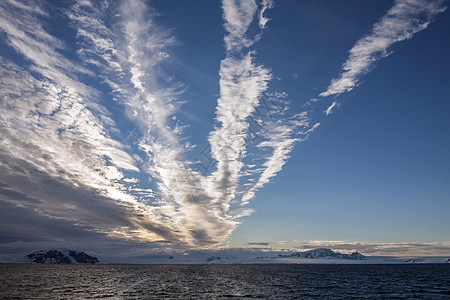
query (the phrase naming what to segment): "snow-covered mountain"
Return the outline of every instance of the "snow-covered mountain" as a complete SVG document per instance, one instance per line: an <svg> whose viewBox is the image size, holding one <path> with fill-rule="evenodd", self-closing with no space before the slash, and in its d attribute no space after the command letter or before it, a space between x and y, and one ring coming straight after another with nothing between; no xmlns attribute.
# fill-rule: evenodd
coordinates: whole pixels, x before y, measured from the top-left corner
<svg viewBox="0 0 450 300"><path fill-rule="evenodd" d="M331 249L323 248L317 248L319 249L308 250L310 251L299 252L295 252L287 255L279 254L278 257L281 258L291 258L295 257L302 258L308 258L312 259L317 258L331 258L351 260L362 260L366 258L365 256L357 252L353 252L352 254L344 254L337 252L332 251Z"/></svg>
<svg viewBox="0 0 450 300"><path fill-rule="evenodd" d="M25 256L25 258L34 263L49 264L94 264L100 262L97 258L89 255L84 252L78 251L74 251L66 249L59 249L57 250L41 250L37 251Z"/></svg>

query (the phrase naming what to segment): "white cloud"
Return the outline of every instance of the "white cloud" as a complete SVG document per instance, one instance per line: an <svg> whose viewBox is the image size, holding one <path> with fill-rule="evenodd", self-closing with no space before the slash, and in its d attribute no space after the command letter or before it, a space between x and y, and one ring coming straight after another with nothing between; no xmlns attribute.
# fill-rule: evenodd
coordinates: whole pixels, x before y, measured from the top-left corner
<svg viewBox="0 0 450 300"><path fill-rule="evenodd" d="M123 54L119 52L114 42L115 35L113 29L106 27L102 21L106 18L106 13L110 10L112 5L108 1L94 3L89 1L78 0L72 5L71 9L66 12L68 17L75 23L78 37L81 38L79 54L84 61L95 66L99 69L100 75L109 85L113 84L109 78L112 77L116 80L125 74L119 62ZM116 92L120 89L115 85L110 87Z"/></svg>
<svg viewBox="0 0 450 300"><path fill-rule="evenodd" d="M218 121L225 125L210 135L216 137L213 148L215 157L220 161L220 167L214 176L204 177L190 168L190 162L184 160L185 145L180 143L181 126L172 126L170 121L178 107L177 98L181 91L176 85L172 88L159 84L167 78L159 67L160 63L170 56L168 48L176 42L171 33L153 22L152 14L140 0L128 0L117 6L102 2L78 1L66 12L80 39L78 54L86 63L90 71L64 56L59 50L66 47L63 42L44 31L40 21L34 17L35 9L15 10L2 3L0 29L6 32L9 45L31 62L29 67L20 68L11 62L1 60L2 92L2 167L9 170L7 174L13 173L19 162L26 162L27 166L43 174L37 181L47 176L52 179L44 183L36 201L41 201L51 189L54 177L63 182L67 192L73 188L86 189L92 193L86 199L110 199L112 205L124 211L128 224L115 227L108 222L94 222L89 230L111 237L150 240L166 239L192 246L206 246L221 243L234 229L238 223L232 219L236 214L248 215L251 210L238 210L228 216L228 202L232 197L240 164L239 160L245 153L243 138L247 127L246 120L258 104L258 98L266 88L270 75L268 70L254 64L251 53L240 59L229 57L222 62L222 96L218 106ZM111 133L122 134L115 124L113 115L95 99L103 93L77 79L80 74L89 76L99 74L110 87L115 99L129 119L138 126L140 136L135 139L142 153L148 154L140 167L128 152L131 145L124 145L111 137ZM75 198L69 197L59 202L57 197L49 197L39 209L41 217L88 225L64 213L59 207L70 206L81 215L85 212ZM126 171L139 172L144 169L157 185L151 189L139 187L143 182L125 175ZM31 179L24 175L20 180L8 181L8 190L23 190L23 183ZM241 24L241 20L235 19L234 10L231 14L232 35L236 35L250 19ZM118 10L116 27L110 28L103 23L108 15ZM253 18L255 14L250 2L241 2L245 18ZM231 165L230 185L218 179L228 175L223 164ZM237 136L233 149L219 143L220 138L231 141ZM102 212L90 212L103 221ZM236 93L241 94L240 101L232 101ZM231 104L232 108L222 107Z"/></svg>
<svg viewBox="0 0 450 300"><path fill-rule="evenodd" d="M308 250L318 248L329 248L336 251L341 251L350 252L357 251L363 254L371 256L429 256L447 256L450 250L450 241L434 242L421 242L385 243L357 242L335 241L310 241L310 242L298 245L294 248L298 250Z"/></svg>
<svg viewBox="0 0 450 300"><path fill-rule="evenodd" d="M246 205L255 195L256 191L261 188L280 172L283 166L290 157L289 153L294 149L295 143L305 141L314 130L321 125L318 123L311 125L307 112L303 112L294 116L287 120L279 119L275 121L271 120L267 121L263 133L264 140L257 144L257 148L262 149L270 149L269 154L264 157L264 161L260 169L253 173L259 173L257 181L248 185L242 196L241 205Z"/></svg>
<svg viewBox="0 0 450 300"><path fill-rule="evenodd" d="M156 190L151 193L155 198L149 217L162 223L180 233L180 239L191 245L207 245L219 243L230 234L237 224L227 214L228 208L226 203L233 195L217 179L220 175L205 178L190 168L190 163L182 158L187 148L180 143L180 127L170 125L170 120L176 112L178 91L158 85L158 76L164 76L157 65L169 56L167 48L174 44L175 40L168 31L155 24L143 2L135 0L122 2L119 26L120 31L113 32L101 24L103 10L87 2L81 2L74 6L70 18L79 24L78 34L85 39L80 53L96 61L95 66L101 66L105 63L115 63L114 68L104 68L100 71L109 77L107 82L116 94L118 102L123 104L129 117L134 120L141 129L142 135L139 141L139 148L148 155L145 168L157 184ZM258 102L258 96L265 88L265 83L270 77L264 68L255 66L250 53L239 62L230 57L222 62L222 77L232 76L224 80L223 91L245 93L240 102L236 101L232 113L242 114L235 119L231 118L224 122L229 128L220 132L221 137L230 140L234 135L245 134L245 120L251 113ZM231 2L231 10L226 13L232 17L230 30L236 35L249 20L234 19L242 13L234 10ZM231 164L234 169L240 164L238 160L242 153L233 153L219 145L212 147L222 161L222 156L230 155ZM241 2L245 18L253 18L251 2ZM142 191L133 187L132 192L136 195L142 195ZM246 92L244 84L256 85ZM229 84L234 80L241 81L234 86ZM258 72L262 73L260 80L254 75ZM223 118L227 119L230 115L224 111ZM222 199L223 192L229 196ZM222 173L221 168L216 174Z"/></svg>
<svg viewBox="0 0 450 300"><path fill-rule="evenodd" d="M434 19L438 13L445 11L446 7L443 7L444 0L425 1L421 0L397 0L394 5L373 27L371 33L357 41L355 45L349 52L349 56L342 67L343 71L338 78L332 80L326 91L319 94L320 97L325 97L351 91L359 82L359 78L370 71L376 61L391 54L388 50L394 43L410 39L415 34L425 29ZM327 111L327 116L331 111L330 107Z"/></svg>
<svg viewBox="0 0 450 300"><path fill-rule="evenodd" d="M241 205L245 205L248 204L249 200L254 197L256 190L261 188L271 180L282 168L289 157L289 155L298 139L292 138L295 127L291 124L287 125L276 122L270 122L267 127L267 133L268 139L262 142L257 145L258 148L270 148L272 151L271 155L267 157L267 159L263 164L264 169L257 182L248 189L247 189L242 197Z"/></svg>
<svg viewBox="0 0 450 300"><path fill-rule="evenodd" d="M225 28L228 33L224 39L228 51L234 51L238 52L242 50L242 48L246 48L250 46L254 43L254 40L247 38L246 33L250 25L254 21L254 17L257 11L258 7L254 0L222 0L222 7L224 14Z"/></svg>
<svg viewBox="0 0 450 300"><path fill-rule="evenodd" d="M264 16L265 11L268 9L269 9L273 8L274 4L275 3L271 0L263 0L261 4L262 6L262 7L259 12L259 24L260 28L265 28L266 25L268 21L272 20Z"/></svg>
<svg viewBox="0 0 450 300"><path fill-rule="evenodd" d="M239 174L243 166L242 159L246 154L246 136L249 125L248 120L259 104L259 100L262 94L267 88L267 83L271 78L269 71L263 67L255 65L250 52L243 59L237 59L229 57L222 61L220 73L221 77L220 82L221 97L218 101L216 119L220 125L211 133L209 139L211 146L211 156L218 161L216 172L212 174L211 180L215 191L213 197L222 201L224 213L228 208L230 201L235 198Z"/></svg>
<svg viewBox="0 0 450 300"><path fill-rule="evenodd" d="M154 209L155 216L161 223L169 225L175 232L179 232L182 240L192 246L208 245L220 242L221 238L229 233L230 229L227 219L217 215L206 192L207 187L199 173L190 169L189 164L183 157L186 147L179 142L181 128L177 126L172 126L170 121L178 106L176 102L178 91L156 84L158 73L157 65L161 58L168 57L160 53L167 53L167 48L175 42L174 38L165 30L152 23L152 19L147 18L145 6L142 1L124 1L122 8L121 26L125 33L122 47L126 60L123 64L123 69L131 75L130 80L133 84L132 88L128 87L128 97L124 98L127 110L143 129L143 135L139 142L139 146L148 156L146 167L147 171L157 182L157 197L159 204Z"/></svg>
<svg viewBox="0 0 450 300"><path fill-rule="evenodd" d="M100 92L80 82L77 77L80 72L86 75L91 75L68 58L59 53L58 49L66 47L62 42L44 31L38 20L32 14L35 10L31 9L18 11L3 3L0 7L0 28L5 32L9 45L31 62L30 71L20 68L11 62L0 60L1 86L1 102L0 125L2 143L1 162L5 177L1 181L12 191L18 190L25 191L23 183L32 180L39 183L40 192L31 191L25 195L40 195L35 201L42 203L36 212L45 218L65 220L69 224L75 223L82 224L91 220L89 230L108 235L112 234L112 223L94 222L95 217L79 221L86 212L83 207L83 201L69 196L73 188L86 190L86 199L109 199L110 205L122 211L131 230L121 226L113 230L117 233L123 232L130 237L148 239L160 239L162 235L175 239L181 239L158 220L152 208L138 202L136 197L128 193L126 187L120 183L124 171L139 172L132 157L126 152L126 147L112 137L109 133L118 131L107 109L95 101ZM51 197L54 181L62 181L68 195L61 197ZM27 165L27 172L17 180L13 180L17 167ZM94 209L89 214L100 218L104 211ZM74 209L69 216L62 209L66 204ZM148 190L145 196L152 197L152 193ZM142 214L148 217L143 220L138 216ZM123 72L119 67L113 70ZM35 171L32 179L30 171ZM91 21L83 19L86 24ZM22 205L31 207L30 203ZM77 220L72 218L78 214ZM6 198L1 201L11 201ZM99 26L91 29L103 28Z"/></svg>
<svg viewBox="0 0 450 300"><path fill-rule="evenodd" d="M333 101L333 103L327 108L326 113L327 116L331 114L332 113L334 108L337 107L339 107L339 103L337 101Z"/></svg>
<svg viewBox="0 0 450 300"><path fill-rule="evenodd" d="M31 70L35 71L39 73L50 80L67 87L70 93L75 91L83 96L90 95L87 87L74 78L76 73L90 73L87 69L80 67L59 53L57 50L66 48L64 43L46 32L38 21L32 14L41 11L33 4L29 5L29 9L16 9L26 5L22 4L18 7L12 7L6 2L0 3L0 29L6 33L7 37L7 41L9 45L31 62Z"/></svg>
<svg viewBox="0 0 450 300"><path fill-rule="evenodd" d="M287 160L296 142L304 140L319 124L311 126L306 112L290 118L285 118L284 113L286 109L286 93L268 93L268 84L272 77L270 70L261 65L257 65L254 61L255 52L243 50L258 40L262 36L259 35L249 42L246 32L253 20L253 16L258 9L249 2L223 1L225 27L228 32L224 39L228 50L226 58L221 62L220 75L220 95L216 110L216 118L217 124L214 131L210 132L209 139L211 147L211 155L217 162L217 170L208 177L208 194L212 200L213 207L218 208L218 213L225 217L238 218L252 214L252 210L233 207L234 202L244 206L255 196L255 192L269 182L280 171ZM263 16L264 12L274 4L270 1L262 1L259 18L260 28L264 27L267 21ZM275 112L262 101L263 96L275 101L280 105ZM248 141L253 138L261 139L253 147ZM267 110L267 116L261 118L259 110ZM258 128L255 133L249 121L256 123ZM243 3L250 6L240 7Z"/></svg>

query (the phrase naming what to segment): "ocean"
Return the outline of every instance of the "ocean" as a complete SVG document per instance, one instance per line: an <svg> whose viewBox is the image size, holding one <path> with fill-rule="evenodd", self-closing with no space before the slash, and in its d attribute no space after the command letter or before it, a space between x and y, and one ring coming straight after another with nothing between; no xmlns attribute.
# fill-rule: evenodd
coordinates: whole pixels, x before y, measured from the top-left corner
<svg viewBox="0 0 450 300"><path fill-rule="evenodd" d="M409 299L413 298L424 299L450 299L450 264L361 265L303 265L285 264L193 265L41 265L19 264L0 264L0 299L7 299L192 299L251 298L274 299L307 299L311 298L336 299Z"/></svg>

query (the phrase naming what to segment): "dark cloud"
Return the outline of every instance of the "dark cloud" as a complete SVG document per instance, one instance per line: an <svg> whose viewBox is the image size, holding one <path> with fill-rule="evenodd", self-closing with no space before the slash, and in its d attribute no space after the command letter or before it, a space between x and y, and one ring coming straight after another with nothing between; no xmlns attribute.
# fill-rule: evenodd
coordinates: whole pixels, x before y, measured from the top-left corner
<svg viewBox="0 0 450 300"><path fill-rule="evenodd" d="M141 227L156 233L168 241L177 240L177 236L161 224L157 224L146 218L136 221L134 208L101 195L100 191L57 178L51 176L37 169L27 161L16 159L6 155L0 151L0 161L2 165L2 171L0 175L0 252L3 243L21 242L52 242L56 241L77 242L94 242L101 243L113 240L120 241L121 239L112 238L114 231L127 230L131 232Z"/></svg>
<svg viewBox="0 0 450 300"><path fill-rule="evenodd" d="M267 246L271 243L267 242L248 242L247 245L256 246Z"/></svg>

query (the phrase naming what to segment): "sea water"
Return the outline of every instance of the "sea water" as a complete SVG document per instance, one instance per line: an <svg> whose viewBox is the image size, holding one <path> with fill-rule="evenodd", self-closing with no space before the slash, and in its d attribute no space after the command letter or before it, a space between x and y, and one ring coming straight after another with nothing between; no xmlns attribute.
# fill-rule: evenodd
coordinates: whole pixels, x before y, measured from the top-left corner
<svg viewBox="0 0 450 300"><path fill-rule="evenodd" d="M116 299L200 299L232 298L304 299L313 298L337 299L360 298L386 298L409 299L413 298L432 299L450 299L450 264L396 265L296 265L290 264L242 265L48 265L0 264L0 299L91 299L95 298Z"/></svg>

